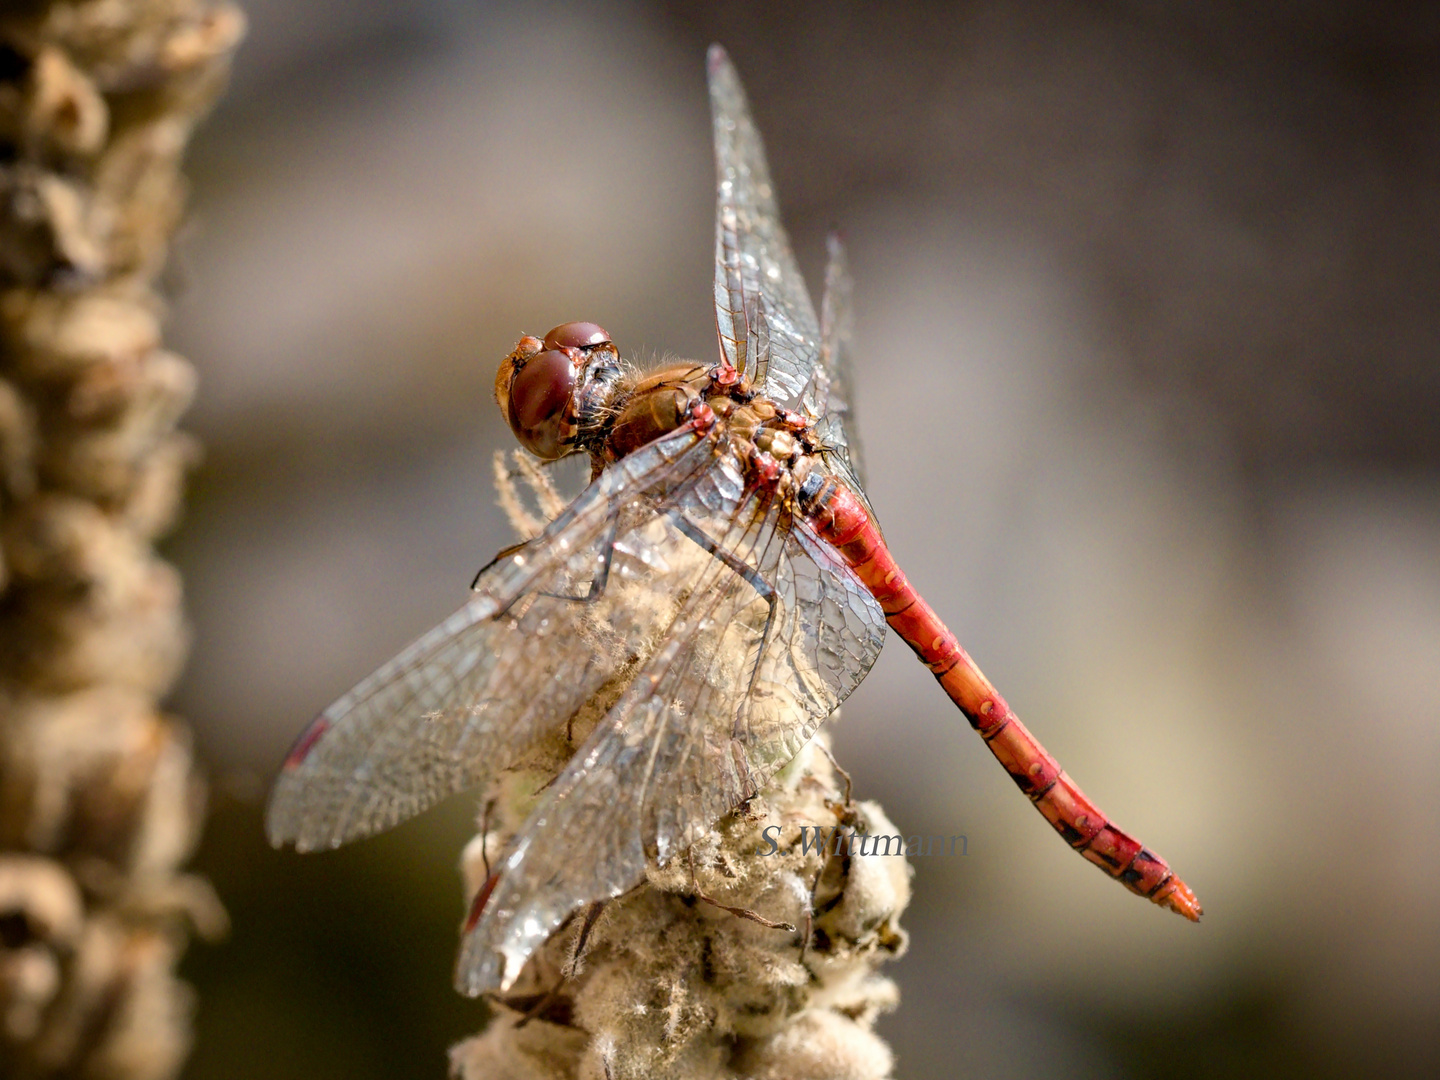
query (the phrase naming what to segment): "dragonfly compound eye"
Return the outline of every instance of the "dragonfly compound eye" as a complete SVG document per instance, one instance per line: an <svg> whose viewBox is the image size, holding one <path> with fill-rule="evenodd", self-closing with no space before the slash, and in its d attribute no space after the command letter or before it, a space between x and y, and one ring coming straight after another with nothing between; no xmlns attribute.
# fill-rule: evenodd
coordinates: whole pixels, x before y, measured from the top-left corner
<svg viewBox="0 0 1440 1080"><path fill-rule="evenodd" d="M607 332L597 324L586 322L569 322L558 326L549 331L544 338L544 346L549 349L569 348L586 349L609 344L611 340Z"/></svg>
<svg viewBox="0 0 1440 1080"><path fill-rule="evenodd" d="M565 414L575 385L577 354L559 349L548 349L532 356L515 372L509 386L509 406L506 413L514 434L524 447L543 459L552 460L563 456L569 449L564 443Z"/></svg>

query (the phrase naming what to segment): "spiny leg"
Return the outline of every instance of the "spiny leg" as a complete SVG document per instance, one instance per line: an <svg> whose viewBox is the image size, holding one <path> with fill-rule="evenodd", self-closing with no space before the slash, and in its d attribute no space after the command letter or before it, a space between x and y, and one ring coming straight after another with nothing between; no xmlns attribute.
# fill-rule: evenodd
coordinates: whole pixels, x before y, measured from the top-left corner
<svg viewBox="0 0 1440 1080"><path fill-rule="evenodd" d="M844 781L845 787L844 796L842 805L848 810L852 802L851 796L853 787L851 775L840 764L830 749L822 741L816 740L814 744L829 760L832 767Z"/></svg>
<svg viewBox="0 0 1440 1080"><path fill-rule="evenodd" d="M569 960L562 970L562 975L567 978L573 978L578 968L590 935L608 901L598 900L591 903L587 910Z"/></svg>
<svg viewBox="0 0 1440 1080"><path fill-rule="evenodd" d="M608 580L613 561L618 523L618 517L611 519L601 542L601 553L598 560L597 569L584 595L573 595L561 593L541 592L534 595L580 603L590 603L602 597L608 584ZM506 547L478 572L471 586L472 591L486 572L502 560L515 554L529 545L529 541Z"/></svg>
<svg viewBox="0 0 1440 1080"><path fill-rule="evenodd" d="M529 545L530 541L520 541L501 550L488 562L478 570L470 585L471 591L475 591L481 578L491 569L503 560L519 552Z"/></svg>
<svg viewBox="0 0 1440 1080"><path fill-rule="evenodd" d="M672 510L668 516L679 530L700 547L745 580L767 604L767 615L755 661L750 677L746 695L747 701L753 690L758 676L760 664L768 647L778 608L778 598L774 587L756 570L720 548L718 544L676 511ZM738 737L738 714L735 728L731 737Z"/></svg>
<svg viewBox="0 0 1440 1080"><path fill-rule="evenodd" d="M792 933L798 928L792 923L771 920L750 909L727 905L706 895L699 887L692 847L687 851L691 880L691 894L698 900L738 917L752 921L767 928L781 930Z"/></svg>

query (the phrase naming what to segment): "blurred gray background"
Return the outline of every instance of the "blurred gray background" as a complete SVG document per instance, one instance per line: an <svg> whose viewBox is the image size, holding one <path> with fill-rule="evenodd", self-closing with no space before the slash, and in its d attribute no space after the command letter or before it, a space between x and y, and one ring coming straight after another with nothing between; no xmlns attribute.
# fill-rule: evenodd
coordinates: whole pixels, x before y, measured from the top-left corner
<svg viewBox="0 0 1440 1080"><path fill-rule="evenodd" d="M1175 864L1206 904L1197 928L1131 897L1062 847L903 646L891 645L836 725L840 759L907 832L967 834L968 857L918 862L900 1011L882 1022L905 1078L1440 1075L1440 256L1440 18L1434 5L1309 3L587 4L254 0L230 95L195 143L191 224L174 266L172 340L204 378L190 425L209 448L170 554L185 572L196 645L174 708L192 720L214 780L213 819L199 864L219 885L236 923L226 944L192 949L187 971L202 993L192 1078L443 1076L445 1046L482 1025L485 1011L448 988L463 902L455 866L474 808L464 796L387 836L332 854L302 857L264 847L262 795L289 742L315 711L459 603L474 571L513 537L493 500L489 457L510 440L489 397L495 365L519 337L570 319L599 320L627 352L714 355L709 291L713 187L702 51L722 41L745 79L802 265L818 285L826 228L846 229L856 281L859 416L873 501L900 562L1032 728L1099 804Z"/></svg>

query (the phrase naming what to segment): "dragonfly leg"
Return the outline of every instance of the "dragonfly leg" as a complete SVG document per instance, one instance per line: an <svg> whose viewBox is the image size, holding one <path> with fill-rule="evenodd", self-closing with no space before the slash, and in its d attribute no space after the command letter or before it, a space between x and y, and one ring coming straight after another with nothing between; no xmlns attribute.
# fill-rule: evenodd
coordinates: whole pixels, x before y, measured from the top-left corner
<svg viewBox="0 0 1440 1080"><path fill-rule="evenodd" d="M538 995L515 1022L514 1027L518 1029L527 1026L530 1021L539 1017L555 1006L557 1014L550 1019L564 1023L572 1004L566 1001L561 992L566 981L573 979L591 931L609 900L597 900L587 907L575 946L567 962L561 967L559 980L552 986ZM573 920L573 913L556 931L562 930ZM514 1006L520 1005L520 1001L515 1001Z"/></svg>
<svg viewBox="0 0 1440 1080"><path fill-rule="evenodd" d="M604 594L612 567L618 523L618 519L611 519L602 543L596 571L584 595L573 595L561 593L539 592L534 595L580 603L590 603L601 598ZM524 549L531 542L527 541L505 548L478 572L471 586L473 591L483 575L500 561Z"/></svg>
<svg viewBox="0 0 1440 1080"><path fill-rule="evenodd" d="M750 909L725 904L706 895L699 887L692 848L688 852L691 880L691 891L695 899L710 905L738 917L752 921L767 928L781 930L791 933L796 932L796 926L791 923L771 920Z"/></svg>
<svg viewBox="0 0 1440 1080"><path fill-rule="evenodd" d="M609 575L613 564L618 518L612 518L608 525L595 575L591 580L585 596L572 596L564 594L548 593L541 594L549 597L583 603L591 603L602 597L608 584Z"/></svg>
<svg viewBox="0 0 1440 1080"><path fill-rule="evenodd" d="M833 853L822 858L821 864L810 884L805 920L805 932L800 951L799 960L803 962L814 934L814 918L817 913L827 913L832 910L845 898L845 882L849 874L851 858L849 844L842 845L837 839ZM836 816L838 830L853 829L860 821L860 817L851 799L851 777L838 763L828 748L818 742L816 743L830 759L834 768L845 778L846 788L843 805L827 798L826 805ZM816 897L820 884L831 864L832 859L839 859L839 875L841 882L834 894L827 899L821 912L817 909Z"/></svg>
<svg viewBox="0 0 1440 1080"><path fill-rule="evenodd" d="M524 549L530 541L522 541L502 549L488 562L478 570L471 583L470 589L474 591L483 575L504 559L509 557Z"/></svg>
<svg viewBox="0 0 1440 1080"><path fill-rule="evenodd" d="M767 604L768 612L754 666L750 676L748 689L745 700L749 701L753 695L761 658L765 655L775 621L778 605L775 589L759 572L720 548L716 542L686 519L677 511L671 510L668 515L678 529L700 547L729 568L751 585ZM737 714L733 737L739 737L739 718Z"/></svg>
<svg viewBox="0 0 1440 1080"><path fill-rule="evenodd" d="M844 897L843 888L837 891L834 896L830 897L824 906L824 912L820 912L816 906L815 898L822 880L830 864L827 858L816 872L810 884L805 912L803 933L797 960L803 965L812 942L815 938L815 920L817 915L828 912L837 906Z"/></svg>
<svg viewBox="0 0 1440 1080"><path fill-rule="evenodd" d="M841 766L828 746L822 740L817 740L813 743L829 760L832 767L844 781L845 787L843 805L848 809L851 805L851 797L853 785L851 775Z"/></svg>
<svg viewBox="0 0 1440 1080"><path fill-rule="evenodd" d="M810 884L804 917L804 925L798 959L799 963L803 965L812 939L814 935L814 898L825 869L824 862L816 872Z"/></svg>
<svg viewBox="0 0 1440 1080"><path fill-rule="evenodd" d="M528 1025L530 1021L541 1015L551 1003L558 999L558 985L537 996L536 1000L514 1024L514 1028L519 1029Z"/></svg>
<svg viewBox="0 0 1440 1080"><path fill-rule="evenodd" d="M587 910L570 957L562 971L562 976L573 979L582 958L591 932L608 901L598 900L591 903Z"/></svg>

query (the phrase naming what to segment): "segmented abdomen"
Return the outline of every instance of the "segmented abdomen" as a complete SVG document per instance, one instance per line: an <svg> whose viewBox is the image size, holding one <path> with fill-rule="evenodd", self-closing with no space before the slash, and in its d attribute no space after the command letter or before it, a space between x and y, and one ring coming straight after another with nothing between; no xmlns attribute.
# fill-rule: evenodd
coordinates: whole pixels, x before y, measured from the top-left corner
<svg viewBox="0 0 1440 1080"><path fill-rule="evenodd" d="M1134 892L1195 922L1203 911L1193 892L1170 868L1164 859L1109 821L1026 728L936 614L910 584L891 555L877 526L859 499L845 487L828 478L802 495L802 508L817 534L841 554L882 607L888 623L924 662L1018 786L1062 837L1084 856Z"/></svg>

